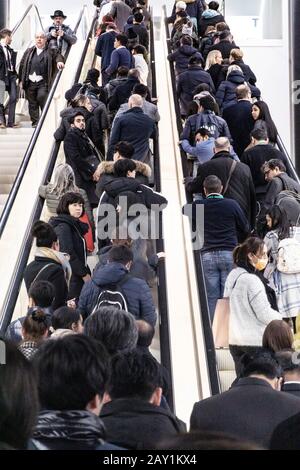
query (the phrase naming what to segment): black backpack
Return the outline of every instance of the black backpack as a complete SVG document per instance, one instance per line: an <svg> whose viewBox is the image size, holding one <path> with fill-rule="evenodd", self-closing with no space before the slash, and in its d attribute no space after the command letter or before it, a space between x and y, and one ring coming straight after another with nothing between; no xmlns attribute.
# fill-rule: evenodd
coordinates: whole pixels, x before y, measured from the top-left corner
<svg viewBox="0 0 300 470"><path fill-rule="evenodd" d="M91 313L93 313L100 309L101 307L112 306L121 310L128 311L127 301L125 296L120 287L130 278L130 274L126 274L120 282L115 284L110 284L103 286L103 288L100 292L97 299L96 303Z"/></svg>

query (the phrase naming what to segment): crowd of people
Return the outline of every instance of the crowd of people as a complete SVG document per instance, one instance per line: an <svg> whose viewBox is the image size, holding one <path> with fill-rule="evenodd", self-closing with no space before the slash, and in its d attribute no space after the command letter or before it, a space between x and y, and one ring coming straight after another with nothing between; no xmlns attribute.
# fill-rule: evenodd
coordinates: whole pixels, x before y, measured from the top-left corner
<svg viewBox="0 0 300 470"><path fill-rule="evenodd" d="M56 166L52 181L40 187L39 192L47 207L47 220L36 221L31 229L36 248L34 260L23 271L28 297L28 311L8 326L5 341L6 365L0 367L0 449L62 450L173 449L221 449L300 448L296 432L300 422L300 368L296 350L300 308L300 255L297 251L297 226L300 216L297 197L300 189L285 155L275 148L277 132L267 104L261 100L255 74L243 60L243 53L235 42L216 1L190 0L176 2L170 19L173 51L168 58L175 66L180 111L184 124L180 145L195 162L185 183L192 210L193 231L200 231L196 207L204 205L204 232L202 254L209 311L212 324L219 299L227 298L230 305L229 346L235 365L237 377L230 390L195 404L191 414L190 433L169 407L170 375L150 352L157 322L157 311L152 292L158 264L165 254L156 252L149 228L153 218L168 205L166 198L153 190L153 161L150 140L157 137L158 109L152 100L149 72L149 14L144 0L94 0L99 12L95 53L101 58L101 69L90 69L83 83L76 83L66 94L67 107L61 112L61 122L53 137L64 146L65 162ZM60 9L52 15L53 23L45 32L36 34L36 45L25 52L18 74L28 100L32 125L36 126L56 71L64 67L66 49L77 41L73 31L62 23L66 17ZM10 47L12 33L6 28L0 32L0 127L13 126L17 76L13 51ZM4 120L3 86L10 94L8 123ZM88 261L88 254L96 251L99 261L92 273Z"/></svg>

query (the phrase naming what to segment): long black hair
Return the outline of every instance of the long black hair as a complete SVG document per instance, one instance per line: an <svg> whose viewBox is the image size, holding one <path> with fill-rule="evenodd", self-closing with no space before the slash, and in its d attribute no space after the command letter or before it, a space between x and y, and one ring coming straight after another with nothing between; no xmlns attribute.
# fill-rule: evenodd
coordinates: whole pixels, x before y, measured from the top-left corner
<svg viewBox="0 0 300 470"><path fill-rule="evenodd" d="M286 213L285 209L281 208L277 205L274 205L272 208L267 211L266 215L267 215L271 218L272 222L272 226L270 230L277 230L278 232L278 236L279 240L282 240L286 238L289 238L290 234L291 225L288 219L287 213Z"/></svg>
<svg viewBox="0 0 300 470"><path fill-rule="evenodd" d="M264 121L266 124L268 135L270 142L275 143L276 143L277 139L278 131L274 122L271 116L271 114L268 105L263 101L257 101L251 106L256 106L260 109L259 119Z"/></svg>

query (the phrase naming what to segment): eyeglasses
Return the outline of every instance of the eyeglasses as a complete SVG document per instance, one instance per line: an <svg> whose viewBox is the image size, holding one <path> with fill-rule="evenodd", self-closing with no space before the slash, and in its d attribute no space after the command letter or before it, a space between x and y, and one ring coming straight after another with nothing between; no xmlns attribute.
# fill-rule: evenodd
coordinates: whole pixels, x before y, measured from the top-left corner
<svg viewBox="0 0 300 470"><path fill-rule="evenodd" d="M271 170L270 169L266 171L264 173L265 176L269 174Z"/></svg>

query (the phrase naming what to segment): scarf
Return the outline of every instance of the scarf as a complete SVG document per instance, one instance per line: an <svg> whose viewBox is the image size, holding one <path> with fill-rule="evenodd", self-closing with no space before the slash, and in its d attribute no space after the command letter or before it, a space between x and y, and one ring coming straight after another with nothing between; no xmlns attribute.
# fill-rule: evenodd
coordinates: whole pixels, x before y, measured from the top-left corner
<svg viewBox="0 0 300 470"><path fill-rule="evenodd" d="M263 272L264 271L258 271L251 265L245 264L241 262L237 263L238 268L239 267L246 270L248 273L256 275L260 280L263 283L268 300L272 309L278 311L279 311L277 303L277 300L275 291L269 285L269 284L268 280L264 277Z"/></svg>
<svg viewBox="0 0 300 470"><path fill-rule="evenodd" d="M68 287L69 287L70 282L72 274L72 270L69 261L70 256L66 253L64 253L45 247L37 247L36 252L36 256L45 257L51 259L60 264L63 268L65 277Z"/></svg>
<svg viewBox="0 0 300 470"><path fill-rule="evenodd" d="M66 410L62 411L58 410L44 410L39 413L38 422L33 434L34 439L63 439L76 442L84 443L88 446L92 447L102 443L105 437L105 430L102 420L94 414L85 410Z"/></svg>

